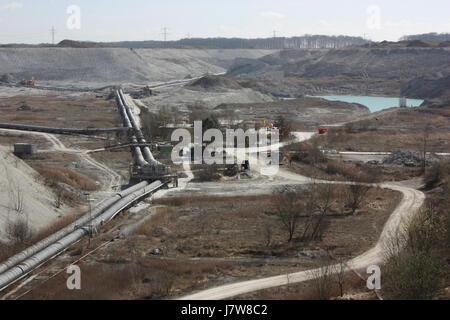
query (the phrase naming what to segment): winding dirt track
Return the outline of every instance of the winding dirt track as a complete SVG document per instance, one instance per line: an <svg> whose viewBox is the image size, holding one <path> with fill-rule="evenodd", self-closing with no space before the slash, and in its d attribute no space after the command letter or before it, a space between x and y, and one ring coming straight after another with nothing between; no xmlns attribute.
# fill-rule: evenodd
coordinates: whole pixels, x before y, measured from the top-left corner
<svg viewBox="0 0 450 320"><path fill-rule="evenodd" d="M0 131L8 133L8 132L15 133L20 132L20 134L36 135L41 136L48 140L52 145L51 149L48 151L54 151L68 153L76 154L82 159L105 174L105 177L110 177L109 184L103 187L104 191L113 191L113 187L118 185L122 182L122 177L117 173L113 170L107 166L99 162L92 158L89 154L89 150L84 150L67 148L55 135L46 133L38 132L27 132L8 129L0 129Z"/></svg>
<svg viewBox="0 0 450 320"><path fill-rule="evenodd" d="M357 257L347 262L347 271L351 270L349 269L366 271L367 267L374 265L381 265L385 256L386 244L390 237L404 224L417 213L420 208L423 204L425 199L425 194L417 190L404 186L399 183L384 183L377 186L387 189L401 192L403 196L401 201L394 211L385 225L378 242L376 246ZM241 282L220 286L202 291L180 298L180 300L218 300L227 299L249 293L290 284L299 283L310 280L314 277L314 270L309 270L296 273L288 274L266 278ZM279 170L277 177L303 184L317 183L326 184L350 184L353 182L347 182L316 180L284 170ZM302 140L309 139L305 135ZM333 268L335 271L339 268Z"/></svg>

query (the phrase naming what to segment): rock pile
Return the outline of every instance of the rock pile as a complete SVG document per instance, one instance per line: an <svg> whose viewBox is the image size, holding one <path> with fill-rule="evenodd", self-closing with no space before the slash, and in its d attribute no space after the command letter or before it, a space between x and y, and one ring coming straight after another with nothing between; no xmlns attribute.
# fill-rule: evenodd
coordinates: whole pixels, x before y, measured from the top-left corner
<svg viewBox="0 0 450 320"><path fill-rule="evenodd" d="M222 76L207 75L193 82L188 85L190 87L199 87L205 89L215 89L213 88L230 89L237 90L242 89L242 86L235 80L234 79Z"/></svg>
<svg viewBox="0 0 450 320"><path fill-rule="evenodd" d="M16 81L16 79L10 74L2 74L4 75L0 76L0 82L5 83L15 83Z"/></svg>
<svg viewBox="0 0 450 320"><path fill-rule="evenodd" d="M421 166L423 162L423 158L421 153L416 151L396 150L392 154L388 156L383 160L383 164L392 165L398 165L410 167L416 167ZM426 158L426 166L430 165L433 163L442 160L434 154L429 154Z"/></svg>

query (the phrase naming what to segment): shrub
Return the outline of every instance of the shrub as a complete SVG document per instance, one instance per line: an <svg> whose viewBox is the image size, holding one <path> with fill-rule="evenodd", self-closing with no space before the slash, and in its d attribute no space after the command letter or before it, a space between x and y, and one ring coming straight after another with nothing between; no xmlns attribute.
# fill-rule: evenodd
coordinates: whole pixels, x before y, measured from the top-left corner
<svg viewBox="0 0 450 320"><path fill-rule="evenodd" d="M441 287L446 276L443 270L448 269L443 259L439 256L440 250L448 248L449 240L449 218L448 211L444 212L432 204L420 212L394 236L390 238L387 248L388 254L383 274L383 293L387 299L402 299L415 300L432 299Z"/></svg>
<svg viewBox="0 0 450 320"><path fill-rule="evenodd" d="M445 182L447 180L448 182L448 178L450 171L450 167L448 163L446 163L440 162L435 164L430 168L426 171L424 178L425 187L428 189L431 189L436 187L440 184Z"/></svg>
<svg viewBox="0 0 450 320"><path fill-rule="evenodd" d="M53 183L63 183L68 185L79 190L88 191L95 191L99 189L99 185L94 181L90 178L71 169L66 167L54 166L37 165L33 167L37 171L46 179Z"/></svg>
<svg viewBox="0 0 450 320"><path fill-rule="evenodd" d="M21 218L20 218L14 221L9 221L6 228L8 236L12 240L14 244L21 244L25 243L32 238L32 230L27 219Z"/></svg>
<svg viewBox="0 0 450 320"><path fill-rule="evenodd" d="M199 182L210 182L217 181L221 179L221 176L216 165L206 165L204 167L199 170L195 172L195 180Z"/></svg>
<svg viewBox="0 0 450 320"><path fill-rule="evenodd" d="M390 259L385 266L383 274L383 294L386 298L396 300L425 300L432 299L434 295L440 287L442 277L440 260L432 254L425 252L402 252L399 256Z"/></svg>
<svg viewBox="0 0 450 320"><path fill-rule="evenodd" d="M333 292L334 277L333 276L333 267L329 265L325 265L317 269L309 271L312 277L312 283L315 294L318 300L328 300L334 295Z"/></svg>

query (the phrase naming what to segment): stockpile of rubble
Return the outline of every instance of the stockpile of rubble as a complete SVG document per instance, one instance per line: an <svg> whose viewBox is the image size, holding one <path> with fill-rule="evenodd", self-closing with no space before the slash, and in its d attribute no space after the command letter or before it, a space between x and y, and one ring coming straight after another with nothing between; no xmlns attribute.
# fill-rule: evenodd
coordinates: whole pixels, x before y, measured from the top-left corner
<svg viewBox="0 0 450 320"><path fill-rule="evenodd" d="M16 81L16 79L10 74L4 74L0 76L0 82L5 83L15 83Z"/></svg>
<svg viewBox="0 0 450 320"><path fill-rule="evenodd" d="M417 167L423 165L423 155L419 152L415 151L396 150L392 154L388 156L383 160L383 164L392 165L398 165L410 167ZM430 165L441 160L437 155L433 154L427 154L426 159L426 166Z"/></svg>

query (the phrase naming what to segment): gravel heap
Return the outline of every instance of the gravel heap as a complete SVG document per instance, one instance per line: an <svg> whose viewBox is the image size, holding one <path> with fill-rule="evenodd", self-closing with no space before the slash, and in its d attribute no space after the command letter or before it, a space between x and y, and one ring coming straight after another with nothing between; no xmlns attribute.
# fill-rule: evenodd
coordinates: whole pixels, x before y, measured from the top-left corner
<svg viewBox="0 0 450 320"><path fill-rule="evenodd" d="M0 76L0 82L5 83L15 83L16 81L16 79L10 74L2 74L4 75Z"/></svg>
<svg viewBox="0 0 450 320"><path fill-rule="evenodd" d="M417 167L422 165L422 157L421 153L416 151L400 150L395 150L392 154L383 159L383 164L394 165L398 165L412 167ZM430 165L435 162L442 160L434 154L428 154L426 161L426 165Z"/></svg>

